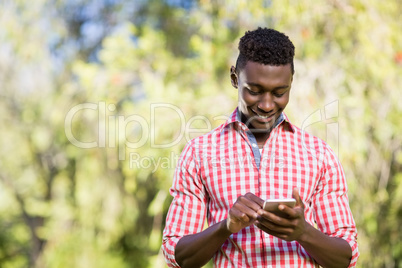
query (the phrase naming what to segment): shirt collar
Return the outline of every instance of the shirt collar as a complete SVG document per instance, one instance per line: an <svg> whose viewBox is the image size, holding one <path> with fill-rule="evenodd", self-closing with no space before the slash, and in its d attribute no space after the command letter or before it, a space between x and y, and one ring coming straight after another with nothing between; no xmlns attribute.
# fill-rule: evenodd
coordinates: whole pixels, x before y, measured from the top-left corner
<svg viewBox="0 0 402 268"><path fill-rule="evenodd" d="M242 122L241 121L240 116L240 112L238 108L236 108L234 112L230 115L228 119L225 123L222 128L222 130L228 126L229 125L233 124L233 126L237 129L239 128L244 130L245 131L249 130L247 126ZM282 124L282 123L286 124L290 128L284 128L285 130L289 130L293 132L294 132L294 129L288 118L285 113L282 112L278 119L276 120L274 128L275 128Z"/></svg>

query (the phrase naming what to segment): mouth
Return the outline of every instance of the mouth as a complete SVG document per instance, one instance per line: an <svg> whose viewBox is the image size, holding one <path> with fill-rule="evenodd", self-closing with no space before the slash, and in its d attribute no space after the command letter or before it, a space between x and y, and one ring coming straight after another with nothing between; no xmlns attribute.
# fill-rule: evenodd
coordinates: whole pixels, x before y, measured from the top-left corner
<svg viewBox="0 0 402 268"><path fill-rule="evenodd" d="M258 113L252 109L250 110L255 114L258 119L261 119L261 121L268 122L274 117L275 113L273 113L269 115L262 115Z"/></svg>

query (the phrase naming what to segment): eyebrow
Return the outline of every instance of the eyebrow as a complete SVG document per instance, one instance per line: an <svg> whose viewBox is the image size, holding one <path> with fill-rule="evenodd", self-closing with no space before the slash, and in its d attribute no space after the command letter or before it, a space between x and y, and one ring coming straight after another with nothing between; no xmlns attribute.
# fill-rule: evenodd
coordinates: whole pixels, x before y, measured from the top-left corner
<svg viewBox="0 0 402 268"><path fill-rule="evenodd" d="M260 89L264 89L264 87L259 84L250 82L251 83L244 83L250 86L256 87ZM272 90L276 90L285 89L289 87L289 85L281 85L283 86L279 86L272 89Z"/></svg>

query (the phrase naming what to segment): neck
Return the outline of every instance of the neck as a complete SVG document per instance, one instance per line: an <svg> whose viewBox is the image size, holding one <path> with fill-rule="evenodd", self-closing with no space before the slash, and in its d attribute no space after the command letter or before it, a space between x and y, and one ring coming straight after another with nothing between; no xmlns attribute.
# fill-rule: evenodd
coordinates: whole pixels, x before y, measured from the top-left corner
<svg viewBox="0 0 402 268"><path fill-rule="evenodd" d="M256 131L253 129L251 129L251 131L255 137L259 148L262 148L264 145L266 141L269 137L271 132L272 131L268 130L265 132L260 131L262 130Z"/></svg>

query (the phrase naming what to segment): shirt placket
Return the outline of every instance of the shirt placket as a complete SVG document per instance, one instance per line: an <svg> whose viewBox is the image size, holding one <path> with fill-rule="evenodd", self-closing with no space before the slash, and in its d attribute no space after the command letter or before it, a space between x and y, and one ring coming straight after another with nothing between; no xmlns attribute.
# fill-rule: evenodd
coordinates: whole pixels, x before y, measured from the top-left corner
<svg viewBox="0 0 402 268"><path fill-rule="evenodd" d="M260 161L261 161L259 172L260 191L261 193L260 197L264 199L269 199L270 188L269 190L270 185L273 185L271 181L272 180L271 173L268 171L272 168L275 155L275 146L278 133L280 127L276 127L272 129L269 137L263 147ZM264 267L272 267L272 263L268 259L268 253L266 247L267 244L266 239L267 239L263 231L260 231L261 239L260 238L261 244L261 254L263 259L263 263Z"/></svg>

